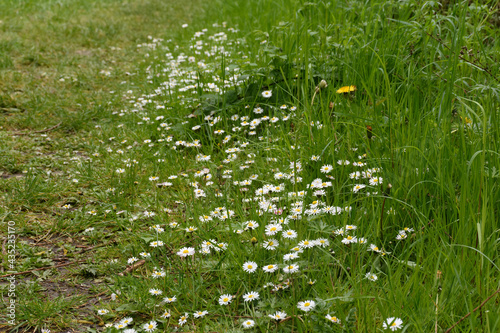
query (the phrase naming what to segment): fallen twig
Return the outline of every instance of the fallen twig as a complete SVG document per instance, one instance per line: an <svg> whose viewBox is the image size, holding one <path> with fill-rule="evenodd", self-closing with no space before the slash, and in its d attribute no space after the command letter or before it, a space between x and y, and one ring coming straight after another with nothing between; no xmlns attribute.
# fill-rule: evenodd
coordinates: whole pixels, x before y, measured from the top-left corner
<svg viewBox="0 0 500 333"><path fill-rule="evenodd" d="M113 244L116 242L114 241L111 242L103 244L101 244L89 247L85 247L85 248L77 252L76 253L76 254L80 254L94 249L97 248L102 247ZM78 245L77 247L79 247Z"/></svg>
<svg viewBox="0 0 500 333"><path fill-rule="evenodd" d="M492 298L498 293L500 292L500 288L487 298L478 306L472 311L470 312L459 320L444 332L447 333L448 333L456 326L461 322L471 315L474 311L475 312L481 308Z"/></svg>
<svg viewBox="0 0 500 333"><path fill-rule="evenodd" d="M47 270L45 269L57 268L67 266L78 263L86 261L87 260L81 260L77 261L53 266L49 266L35 269L26 271L8 274L0 276L0 278L1 278L18 275L22 275L34 272L34 271Z"/></svg>
<svg viewBox="0 0 500 333"><path fill-rule="evenodd" d="M90 300L80 305L75 307L77 309L79 309L85 307L90 301ZM104 291L98 294L93 296L93 299L103 295L107 293L107 291Z"/></svg>
<svg viewBox="0 0 500 333"><path fill-rule="evenodd" d="M117 274L120 276L123 276L128 273L129 273L133 270L141 266L145 263L145 260L141 260L128 267L122 272Z"/></svg>
<svg viewBox="0 0 500 333"><path fill-rule="evenodd" d="M57 124L49 128L48 128L41 130L36 131L22 132L15 132L11 134L13 135L26 135L38 133L43 133L51 131L59 127L62 123L63 122L61 122Z"/></svg>

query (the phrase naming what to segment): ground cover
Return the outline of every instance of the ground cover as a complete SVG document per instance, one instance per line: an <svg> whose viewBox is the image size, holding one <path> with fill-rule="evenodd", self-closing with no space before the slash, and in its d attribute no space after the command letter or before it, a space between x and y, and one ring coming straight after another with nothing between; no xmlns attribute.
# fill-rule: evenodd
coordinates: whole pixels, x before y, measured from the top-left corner
<svg viewBox="0 0 500 333"><path fill-rule="evenodd" d="M267 1L177 5L167 2L35 2L7 3L0 28L10 34L2 43L2 175L0 211L6 235L2 253L4 278L16 277L16 320L10 331L135 331L240 332L406 331L410 332L497 331L499 326L499 236L498 73L497 7L487 2L447 4L392 1L311 2ZM16 240L15 271L28 273L13 276L7 241L12 233ZM9 279L2 287L4 305L8 304Z"/></svg>

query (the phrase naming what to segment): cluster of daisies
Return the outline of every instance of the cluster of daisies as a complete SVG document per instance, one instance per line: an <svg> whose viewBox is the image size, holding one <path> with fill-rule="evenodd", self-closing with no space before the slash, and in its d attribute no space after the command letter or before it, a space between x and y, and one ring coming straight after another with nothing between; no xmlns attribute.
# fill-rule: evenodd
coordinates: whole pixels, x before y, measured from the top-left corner
<svg viewBox="0 0 500 333"><path fill-rule="evenodd" d="M141 164L139 155L149 151L159 165L169 164L168 154L182 154L190 157L197 168L165 176L160 173L149 174L147 179L157 188L169 191L180 187L192 190L192 201L178 201L184 207L190 205L197 217L181 222L170 219L167 225L153 224L149 229L155 240L149 241L139 255L148 265L154 251L158 251L166 246L165 234L182 232L196 236L174 250L170 260L178 260L186 264L199 262L210 256L220 256L224 253L237 253L249 243L264 250L273 259L260 262L255 257L228 267L250 276L258 272L269 278L265 284L236 294L225 293L214 296L212 305L227 306L239 299L245 304L255 304L269 295L268 290L273 294L292 287L294 277L312 272L308 264L302 264L304 258L314 258L313 251L332 252L333 241L339 247L361 247L366 251L382 256L388 253L358 233L358 226L349 224L334 228L329 237L311 238L300 231L302 226L314 219L331 220L335 217L349 219L353 207L329 205L334 188L336 174L346 174L353 183L349 184L349 195L376 195L384 182L381 168L366 168L366 154L360 155L355 161L339 160L320 165L323 156L315 155L299 159L286 159L273 146L289 131L290 121L299 122L299 107L291 105L274 106L264 101L274 96L272 90L262 91L258 97L265 100L259 104L245 106L224 117L214 112L204 116L189 111L185 119L180 118L175 108L194 109L200 104L199 94L220 94L230 89L237 89L245 82L240 78L241 69L249 60L248 52L239 41L229 36L238 32L222 24L213 26L224 31L211 34L205 29L195 33L187 49L183 49L169 41L151 37L147 43L137 45L145 53L145 61L161 58L161 64L153 63L146 69L147 80L152 85L159 80L160 84L137 98L131 89L122 96L127 102L124 109L112 113L121 121L117 128L127 127L138 137L144 135L143 139L132 142L111 137L101 141L108 156L112 154L122 161L113 171L118 180L136 171ZM156 331L160 322L168 326L174 316L179 327L185 325L189 318L196 319L210 316L208 309L182 310L188 303L161 311L156 319L136 326L147 332ZM266 319L279 323L290 317L287 312L291 306L306 315L318 310L318 299L304 299L272 313L266 313ZM162 305L168 307L178 302L177 296L164 296L172 291L159 288L149 288L150 297L162 299ZM130 221L156 222L160 212L149 209L130 217ZM152 283L166 277L169 271L155 265L152 269L143 283ZM136 332L136 328L130 328L133 320L127 317L111 325L128 333ZM397 330L404 324L400 318L386 318L382 325L384 329ZM244 328L252 328L261 320L244 314L239 324ZM337 315L321 312L327 323L342 325L342 321ZM288 150L296 152L295 156L307 156L307 151L299 146L289 145ZM271 166L268 172L252 171L259 161ZM404 240L414 229L406 228L398 233L397 240ZM375 273L367 271L364 277L372 283L379 279ZM314 119L307 126L321 131L323 124ZM317 170L317 178L311 179L305 167ZM226 200L227 205L219 206L221 198L235 197L241 200ZM207 145L216 145L220 151L208 149L209 154L202 152ZM179 214L175 209L165 208L163 212L169 215ZM135 256L129 258L127 264L132 265L141 259ZM176 108L167 101L171 96L176 96ZM229 242L228 237L241 238L242 242ZM223 57L226 62L226 68L217 67ZM105 316L109 310L98 309L98 315ZM157 134L157 139L151 140L151 131ZM226 184L225 191L221 190L221 182ZM184 131L173 131L180 126ZM115 193L113 188L106 192Z"/></svg>

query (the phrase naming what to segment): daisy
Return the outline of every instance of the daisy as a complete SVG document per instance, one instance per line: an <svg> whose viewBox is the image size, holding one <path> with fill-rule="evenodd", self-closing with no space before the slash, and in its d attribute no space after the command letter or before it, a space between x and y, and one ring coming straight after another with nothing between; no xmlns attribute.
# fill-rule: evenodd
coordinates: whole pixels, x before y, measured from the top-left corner
<svg viewBox="0 0 500 333"><path fill-rule="evenodd" d="M147 332L152 332L156 329L157 325L156 321L153 320L148 323L146 323L143 325L143 329Z"/></svg>
<svg viewBox="0 0 500 333"><path fill-rule="evenodd" d="M183 247L185 248L181 248L177 253L180 257L185 257L190 256L195 254L195 249L191 247Z"/></svg>
<svg viewBox="0 0 500 333"><path fill-rule="evenodd" d="M290 264L292 265L289 265L283 268L283 270L285 273L289 273L291 274L297 272L299 269L299 265L295 264Z"/></svg>
<svg viewBox="0 0 500 333"><path fill-rule="evenodd" d="M161 241L154 241L150 243L150 246L153 247L163 246L165 244Z"/></svg>
<svg viewBox="0 0 500 333"><path fill-rule="evenodd" d="M356 230L357 228L357 226L353 225L346 225L345 228L347 230Z"/></svg>
<svg viewBox="0 0 500 333"><path fill-rule="evenodd" d="M100 315L103 315L109 313L109 310L105 309L100 309L96 312Z"/></svg>
<svg viewBox="0 0 500 333"><path fill-rule="evenodd" d="M285 230L287 231L283 231L282 234L283 238L289 239L293 239L297 237L297 232L293 230Z"/></svg>
<svg viewBox="0 0 500 333"><path fill-rule="evenodd" d="M400 318L390 317L384 321L383 326L384 329L390 329L393 331L395 331L402 328L403 321Z"/></svg>
<svg viewBox="0 0 500 333"><path fill-rule="evenodd" d="M356 243L357 242L357 238L349 235L350 236L348 236L344 238L343 238L341 242L344 244Z"/></svg>
<svg viewBox="0 0 500 333"><path fill-rule="evenodd" d="M152 274L152 276L154 279L162 277L165 277L166 275L165 271L161 270L158 271L155 269Z"/></svg>
<svg viewBox="0 0 500 333"><path fill-rule="evenodd" d="M406 233L399 233L396 238L396 240L402 240L407 238L407 237Z"/></svg>
<svg viewBox="0 0 500 333"><path fill-rule="evenodd" d="M362 184L356 184L353 188L352 190L355 194L356 193L360 190L366 187L366 185Z"/></svg>
<svg viewBox="0 0 500 333"><path fill-rule="evenodd" d="M297 306L300 310L307 312L311 311L316 305L316 303L315 302L311 300L306 300L308 301L299 302Z"/></svg>
<svg viewBox="0 0 500 333"><path fill-rule="evenodd" d="M274 315L268 315L269 317L278 321L281 320L285 319L287 316L288 315L284 312L277 311Z"/></svg>
<svg viewBox="0 0 500 333"><path fill-rule="evenodd" d="M269 264L271 265L267 265L262 268L265 271L263 272L272 273L274 272L279 268L277 264Z"/></svg>
<svg viewBox="0 0 500 333"><path fill-rule="evenodd" d="M267 90L262 92L262 96L265 98L270 98L272 96L272 92L271 90Z"/></svg>
<svg viewBox="0 0 500 333"><path fill-rule="evenodd" d="M379 278L374 274L370 273L366 273L365 278L366 278L371 281L375 281Z"/></svg>
<svg viewBox="0 0 500 333"><path fill-rule="evenodd" d="M162 294L162 290L152 288L152 289L149 290L149 293L152 295L160 295Z"/></svg>
<svg viewBox="0 0 500 333"><path fill-rule="evenodd" d="M250 262L245 262L243 265L243 270L248 273L253 273L258 267L258 266L255 262L249 261Z"/></svg>
<svg viewBox="0 0 500 333"><path fill-rule="evenodd" d="M268 250L274 250L279 246L279 242L278 241L274 239L269 239L271 240L266 241L263 243L263 247Z"/></svg>
<svg viewBox="0 0 500 333"><path fill-rule="evenodd" d="M383 183L383 178L379 177L374 177L369 180L369 184L372 186L378 185Z"/></svg>
<svg viewBox="0 0 500 333"><path fill-rule="evenodd" d="M228 294L224 294L220 296L219 300L219 304L222 305L228 305L231 301L233 297L233 296Z"/></svg>
<svg viewBox="0 0 500 333"><path fill-rule="evenodd" d="M188 312L187 314L186 312L184 315L179 318L179 325L181 326L185 324L186 323L189 316Z"/></svg>
<svg viewBox="0 0 500 333"><path fill-rule="evenodd" d="M243 298L245 302L256 300L260 299L259 298L259 293L257 292L250 292L248 293L243 295Z"/></svg>
<svg viewBox="0 0 500 333"><path fill-rule="evenodd" d="M299 247L304 248L310 248L314 246L314 243L312 241L305 240L301 241L298 245Z"/></svg>
<svg viewBox="0 0 500 333"><path fill-rule="evenodd" d="M328 314L324 317L328 320L334 323L340 324L341 322L339 321L341 320L336 317L337 316L332 316Z"/></svg>
<svg viewBox="0 0 500 333"><path fill-rule="evenodd" d="M250 328L254 326L255 324L256 323L252 320L249 319L245 320L242 324L243 328Z"/></svg>
<svg viewBox="0 0 500 333"><path fill-rule="evenodd" d="M150 257L150 253L144 252L139 253L140 256L144 258L148 258Z"/></svg>
<svg viewBox="0 0 500 333"><path fill-rule="evenodd" d="M296 252L292 252L294 253L285 254L283 257L284 262L285 261L288 261L293 260L299 258L299 254Z"/></svg>
<svg viewBox="0 0 500 333"><path fill-rule="evenodd" d="M163 318L167 318L171 317L171 315L170 311L166 310L162 313L160 317Z"/></svg>
<svg viewBox="0 0 500 333"><path fill-rule="evenodd" d="M282 226L279 224L270 224L266 226L265 230L265 234L269 236L275 235L277 233L282 230Z"/></svg>
<svg viewBox="0 0 500 333"><path fill-rule="evenodd" d="M168 297L164 298L163 302L164 301L166 303L171 303L176 301L176 299L177 301L176 296L172 297Z"/></svg>
<svg viewBox="0 0 500 333"><path fill-rule="evenodd" d="M200 318L206 315L207 313L208 315L208 311L198 311L193 314L194 318Z"/></svg>

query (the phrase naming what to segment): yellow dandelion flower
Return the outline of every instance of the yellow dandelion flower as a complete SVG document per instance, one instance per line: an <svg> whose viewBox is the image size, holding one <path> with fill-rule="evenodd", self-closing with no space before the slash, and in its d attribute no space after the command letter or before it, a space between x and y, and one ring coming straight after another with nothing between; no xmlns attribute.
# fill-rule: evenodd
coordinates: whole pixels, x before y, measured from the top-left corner
<svg viewBox="0 0 500 333"><path fill-rule="evenodd" d="M337 91L338 94L342 94L356 91L357 90L356 86L352 85L350 86L346 86L342 87L339 89Z"/></svg>

